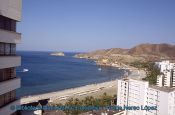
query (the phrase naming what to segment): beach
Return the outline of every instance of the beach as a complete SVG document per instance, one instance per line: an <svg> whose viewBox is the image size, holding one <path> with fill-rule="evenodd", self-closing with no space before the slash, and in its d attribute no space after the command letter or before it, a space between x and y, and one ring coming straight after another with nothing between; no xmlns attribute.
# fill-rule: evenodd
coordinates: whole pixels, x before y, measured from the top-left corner
<svg viewBox="0 0 175 115"><path fill-rule="evenodd" d="M21 98L21 103L24 104L32 102L35 102L39 100L48 99L51 101L49 102L55 102L55 100L58 102L63 102L68 99L74 97L78 98L78 97L80 98L81 97L93 95L98 93L99 96L105 92L108 94L112 94L110 95L116 94L117 81L116 80L112 80L114 81L111 81L95 84L88 85L80 87L75 88L67 89L60 91L59 91L48 93L36 95L28 96Z"/></svg>
<svg viewBox="0 0 175 115"><path fill-rule="evenodd" d="M25 104L29 103L36 102L39 100L49 99L51 103L65 103L68 99L73 98L77 98L81 99L87 96L91 96L98 97L102 95L104 94L102 93L107 93L107 95L111 95L112 96L116 94L117 94L117 79L115 80L109 81L101 83L93 84L79 87L75 88L67 89L60 91L53 92L42 94L29 96L21 98L21 104ZM129 73L128 77L133 78L140 78L140 76L144 77L144 71L140 71L135 69L131 69L133 70L130 70L130 75Z"/></svg>

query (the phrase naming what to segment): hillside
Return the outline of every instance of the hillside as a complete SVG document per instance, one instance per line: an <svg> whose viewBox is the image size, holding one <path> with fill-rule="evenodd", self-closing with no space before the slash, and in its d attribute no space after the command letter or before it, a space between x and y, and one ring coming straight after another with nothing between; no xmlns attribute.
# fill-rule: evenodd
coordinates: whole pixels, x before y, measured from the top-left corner
<svg viewBox="0 0 175 115"><path fill-rule="evenodd" d="M94 59L100 62L104 59L106 59L111 63L131 63L137 61L157 61L163 59L175 59L175 45L165 44L140 44L130 49L126 49L118 48L107 49L99 50L91 52L84 54L78 54L74 56L78 58L83 58Z"/></svg>
<svg viewBox="0 0 175 115"><path fill-rule="evenodd" d="M136 46L132 48L128 51L128 54L133 55L149 55L147 56L151 55L164 57L171 58L175 58L175 45L165 44L143 44Z"/></svg>

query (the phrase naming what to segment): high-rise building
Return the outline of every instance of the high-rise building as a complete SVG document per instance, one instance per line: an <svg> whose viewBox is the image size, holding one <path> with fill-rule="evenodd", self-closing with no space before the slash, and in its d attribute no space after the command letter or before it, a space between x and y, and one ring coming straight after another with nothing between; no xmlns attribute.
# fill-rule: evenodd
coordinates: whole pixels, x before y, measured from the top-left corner
<svg viewBox="0 0 175 115"><path fill-rule="evenodd" d="M18 23L21 19L21 11L22 1L20 0L0 0L0 115L14 115L16 114L16 110L11 106L15 105L19 105L20 103L20 101L16 99L16 89L19 88L20 88L20 78L17 77L15 67L20 66L21 62L21 57L16 55L16 44L21 42L21 34L17 32L16 33L16 29L17 21Z"/></svg>
<svg viewBox="0 0 175 115"><path fill-rule="evenodd" d="M126 108L126 114L129 115L174 115L175 111L175 88L165 87L151 86L150 87L149 82L136 79L121 79L123 80L118 80L118 88L117 105L122 107L126 106L127 107L134 107L132 106L138 107L136 106L141 107L137 110L127 110ZM147 108L152 107L153 110L146 110Z"/></svg>
<svg viewBox="0 0 175 115"><path fill-rule="evenodd" d="M160 62L157 62L156 65L160 68L160 72L163 73L161 75L157 76L157 86L161 87L164 86L171 87L175 87L175 63L170 63L170 61L164 61Z"/></svg>
<svg viewBox="0 0 175 115"><path fill-rule="evenodd" d="M127 106L141 106L141 105L145 106L146 104L146 94L148 86L148 82L141 81L132 79L121 79L123 80L118 80L118 86L117 101L117 105L122 107ZM140 110L134 111L136 110L128 110L130 111L126 111L127 115L145 115L145 111Z"/></svg>

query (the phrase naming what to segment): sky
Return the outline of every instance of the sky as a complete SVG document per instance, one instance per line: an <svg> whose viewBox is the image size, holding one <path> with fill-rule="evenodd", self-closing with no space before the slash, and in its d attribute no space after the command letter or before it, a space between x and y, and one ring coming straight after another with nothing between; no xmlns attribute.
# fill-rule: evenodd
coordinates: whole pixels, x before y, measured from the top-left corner
<svg viewBox="0 0 175 115"><path fill-rule="evenodd" d="M87 52L100 49L117 48L130 48L136 45L143 43L166 43L175 44L175 0L23 0L22 17L22 21L18 23L17 31L22 33L22 43L18 45L17 50L42 51L56 51L79 52Z"/></svg>

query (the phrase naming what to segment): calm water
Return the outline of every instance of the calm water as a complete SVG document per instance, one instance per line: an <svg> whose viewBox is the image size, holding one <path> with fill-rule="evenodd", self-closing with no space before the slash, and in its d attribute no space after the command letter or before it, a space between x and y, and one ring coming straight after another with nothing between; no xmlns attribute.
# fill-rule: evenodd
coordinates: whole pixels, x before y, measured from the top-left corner
<svg viewBox="0 0 175 115"><path fill-rule="evenodd" d="M71 57L76 53L66 53L66 57L49 56L50 52L18 52L18 54L22 56L22 66L17 68L17 75L22 78L21 79L22 84L21 88L17 90L17 97L31 95L55 91L81 86L94 83L98 83L100 82L107 81L118 78L124 73L124 71L116 69L117 68L107 67L102 67L101 71L98 70L99 67L95 65L94 61L83 59L78 59ZM24 68L30 70L27 72L22 72Z"/></svg>

